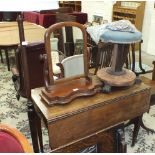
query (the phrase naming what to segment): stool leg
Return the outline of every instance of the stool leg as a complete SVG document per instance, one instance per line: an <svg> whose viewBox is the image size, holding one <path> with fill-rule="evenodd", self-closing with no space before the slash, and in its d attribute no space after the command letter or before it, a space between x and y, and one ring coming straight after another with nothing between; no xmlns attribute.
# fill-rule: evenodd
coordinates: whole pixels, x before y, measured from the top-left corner
<svg viewBox="0 0 155 155"><path fill-rule="evenodd" d="M10 65L8 53L8 49L5 49L6 62L7 62L8 71L10 71Z"/></svg>

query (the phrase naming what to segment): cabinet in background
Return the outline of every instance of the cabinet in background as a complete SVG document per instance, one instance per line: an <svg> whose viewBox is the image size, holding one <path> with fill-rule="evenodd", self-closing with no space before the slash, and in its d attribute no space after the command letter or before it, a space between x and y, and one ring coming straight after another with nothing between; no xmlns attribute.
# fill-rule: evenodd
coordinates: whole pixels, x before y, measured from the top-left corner
<svg viewBox="0 0 155 155"><path fill-rule="evenodd" d="M71 7L73 10L74 11L80 12L81 10L81 1L59 1L59 6L62 7Z"/></svg>
<svg viewBox="0 0 155 155"><path fill-rule="evenodd" d="M145 3L144 1L118 1L114 4L113 9L113 21L122 20L120 19L125 19L131 21L131 23L133 23L139 31L142 31L143 19L144 17Z"/></svg>

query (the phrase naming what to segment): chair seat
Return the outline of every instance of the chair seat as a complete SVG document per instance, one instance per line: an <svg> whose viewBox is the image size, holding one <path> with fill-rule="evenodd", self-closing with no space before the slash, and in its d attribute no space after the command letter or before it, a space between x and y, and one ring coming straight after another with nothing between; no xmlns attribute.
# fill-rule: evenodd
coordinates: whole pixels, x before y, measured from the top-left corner
<svg viewBox="0 0 155 155"><path fill-rule="evenodd" d="M33 153L32 148L26 137L19 131L15 128L11 127L8 125L4 124L0 124L0 153Z"/></svg>
<svg viewBox="0 0 155 155"><path fill-rule="evenodd" d="M15 139L13 136L9 136L11 135L5 132L0 132L0 153L24 153L24 152L21 145L18 141L19 140Z"/></svg>

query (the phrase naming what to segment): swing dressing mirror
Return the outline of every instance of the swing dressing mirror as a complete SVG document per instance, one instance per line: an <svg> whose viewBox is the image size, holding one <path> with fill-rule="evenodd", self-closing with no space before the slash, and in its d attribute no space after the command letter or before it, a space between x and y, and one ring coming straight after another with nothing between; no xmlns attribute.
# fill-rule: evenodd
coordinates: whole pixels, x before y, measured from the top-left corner
<svg viewBox="0 0 155 155"><path fill-rule="evenodd" d="M84 26L78 23L74 22L62 22L53 25L49 28L47 30L45 34L45 41L46 55L44 55L44 71L45 87L42 91L41 97L44 101L50 105L57 104L65 104L70 102L74 99L81 96L87 96L94 95L97 91L100 84L89 75L89 55L87 49L86 32ZM61 62L55 64L60 68L60 74L56 75L54 72L54 60L52 52L58 52L60 57L59 61ZM57 80L55 80L55 76L59 76Z"/></svg>

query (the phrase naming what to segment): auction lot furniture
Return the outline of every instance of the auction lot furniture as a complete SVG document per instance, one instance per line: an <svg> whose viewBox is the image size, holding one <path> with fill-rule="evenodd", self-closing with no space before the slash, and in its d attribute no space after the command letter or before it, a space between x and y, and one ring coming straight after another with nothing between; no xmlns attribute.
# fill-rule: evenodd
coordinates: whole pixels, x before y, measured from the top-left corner
<svg viewBox="0 0 155 155"><path fill-rule="evenodd" d="M40 25L46 28L47 28L52 25L56 23L57 22L56 19L56 12L58 12L63 13L67 15L71 15L75 17L76 18L76 22L83 24L85 24L87 21L88 17L87 13L80 12L76 12L72 11L67 12L67 10L65 10L65 12L60 8L57 10L52 10L36 12L23 12L24 19L25 21L35 23Z"/></svg>
<svg viewBox="0 0 155 155"><path fill-rule="evenodd" d="M3 49L5 52L6 58L8 69L9 71L10 69L10 65L8 53L11 50L9 49L14 49L16 50L20 42L19 37L19 32L17 22L0 22L0 49ZM28 43L29 42L43 41L44 38L45 28L42 27L32 23L24 22L24 27L25 39Z"/></svg>
<svg viewBox="0 0 155 155"><path fill-rule="evenodd" d="M29 43L26 45L24 45L25 50L22 51L21 47L20 49L19 47L16 53L16 67L12 67L11 72L12 70L13 75L12 77L14 84L14 86L17 92L17 94L16 96L18 100L20 97L21 96L26 98L30 98L31 96L31 89L44 86L43 66L43 61L41 61L39 57L40 55L45 53L45 47L44 42L32 42L34 43ZM22 54L24 55L22 58ZM24 62L25 60L25 64Z"/></svg>
<svg viewBox="0 0 155 155"><path fill-rule="evenodd" d="M130 20L136 27L139 31L142 31L143 20L144 16L145 6L145 1L135 1L131 2L125 1L119 1L115 3L113 7L113 21L115 21L123 19Z"/></svg>
<svg viewBox="0 0 155 155"><path fill-rule="evenodd" d="M146 85L142 83L140 84L136 84L130 87L115 88L110 94L99 93L93 96L89 97L83 97L76 99L70 103L62 106L59 105L55 106L50 106L46 103L42 101L40 96L42 88L36 88L31 91L31 95L33 102L29 101L28 104L28 111L31 133L33 144L34 151L37 152L43 151L43 147L41 135L41 119L43 119L46 126L48 130L49 136L49 144L53 152L79 152L85 148L95 144L100 144L102 149L97 151L102 152L117 152L117 150L112 147L114 145L114 139L107 144L108 138L110 136L104 137L101 142L99 134L103 132L105 136L108 132L113 133L109 129L120 124L124 123L124 121L132 119L141 115L149 110L150 91L150 87L146 86ZM108 151L104 148L108 147Z"/></svg>

